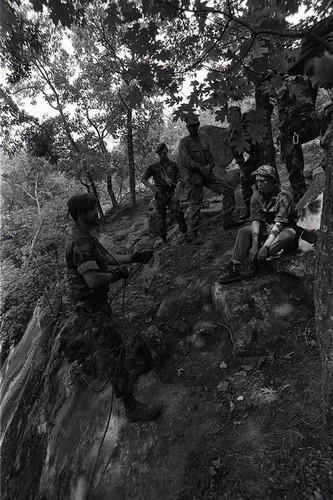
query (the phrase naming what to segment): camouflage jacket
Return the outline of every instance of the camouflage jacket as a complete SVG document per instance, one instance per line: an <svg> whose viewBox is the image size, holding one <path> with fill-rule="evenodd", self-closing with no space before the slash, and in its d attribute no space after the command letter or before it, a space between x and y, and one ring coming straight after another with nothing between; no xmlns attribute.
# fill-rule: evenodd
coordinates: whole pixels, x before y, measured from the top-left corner
<svg viewBox="0 0 333 500"><path fill-rule="evenodd" d="M316 116L315 109L315 103L318 90L316 87L312 87L310 80L301 76L297 76L288 86L283 92L278 100L278 105L280 128L286 127L289 128L294 126L294 128L300 127L305 120L311 120L311 118Z"/></svg>
<svg viewBox="0 0 333 500"><path fill-rule="evenodd" d="M282 187L276 185L272 195L268 197L264 197L259 190L254 192L251 198L250 210L251 214L250 218L251 222L257 220L262 223L268 225L276 223L280 223L285 226L295 226L296 222L296 215L294 211L292 194L288 191L280 188Z"/></svg>
<svg viewBox="0 0 333 500"><path fill-rule="evenodd" d="M173 192L178 182L183 180L177 165L173 160L169 160L167 164L163 164L159 161L155 163L150 165L144 173L143 178L147 180L152 177L154 181L155 188L160 192L168 191Z"/></svg>
<svg viewBox="0 0 333 500"><path fill-rule="evenodd" d="M215 165L213 156L209 145L207 140L199 133L198 135L194 137L190 135L185 137L180 140L179 145L179 161L182 167L184 167L187 171L192 172L200 173L201 169L206 165L210 165L212 169Z"/></svg>
<svg viewBox="0 0 333 500"><path fill-rule="evenodd" d="M108 262L103 248L95 237L80 228L75 224L72 230L71 236L67 244L65 256L66 260L68 281L74 304L84 307L94 307L98 304L107 302L108 286L96 289L90 289L86 283L83 276L86 272L94 270L104 272L108 272Z"/></svg>

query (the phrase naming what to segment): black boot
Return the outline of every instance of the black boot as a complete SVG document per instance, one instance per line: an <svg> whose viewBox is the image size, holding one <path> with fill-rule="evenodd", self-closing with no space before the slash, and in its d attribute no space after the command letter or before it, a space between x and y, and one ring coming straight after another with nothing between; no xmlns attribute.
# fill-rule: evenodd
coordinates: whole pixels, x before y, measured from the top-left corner
<svg viewBox="0 0 333 500"><path fill-rule="evenodd" d="M127 417L130 422L147 421L152 420L158 416L161 410L162 405L157 403L145 404L137 401L132 394L123 399L124 404Z"/></svg>

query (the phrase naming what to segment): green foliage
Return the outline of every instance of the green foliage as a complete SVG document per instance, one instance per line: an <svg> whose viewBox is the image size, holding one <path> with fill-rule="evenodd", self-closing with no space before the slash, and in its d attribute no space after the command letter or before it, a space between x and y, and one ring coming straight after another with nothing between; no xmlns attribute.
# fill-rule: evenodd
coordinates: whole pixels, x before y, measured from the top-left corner
<svg viewBox="0 0 333 500"><path fill-rule="evenodd" d="M4 351L8 350L9 346L20 339L38 299L47 295L52 296L52 289L57 282L65 280L65 271L63 262L67 228L67 218L66 202L73 193L81 190L77 183L55 171L50 163L25 155L10 158L5 157L2 162L4 166L2 177L2 241L1 250L3 266L2 271L2 310Z"/></svg>

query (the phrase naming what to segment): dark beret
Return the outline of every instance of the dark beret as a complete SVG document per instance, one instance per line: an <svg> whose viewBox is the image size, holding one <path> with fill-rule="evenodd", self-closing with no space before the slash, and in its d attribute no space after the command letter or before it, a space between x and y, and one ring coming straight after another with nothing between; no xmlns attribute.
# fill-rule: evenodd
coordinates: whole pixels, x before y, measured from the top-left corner
<svg viewBox="0 0 333 500"><path fill-rule="evenodd" d="M167 148L166 144L163 142L161 143L160 143L156 149L156 153L160 153L162 151Z"/></svg>
<svg viewBox="0 0 333 500"><path fill-rule="evenodd" d="M71 213L79 211L87 211L95 207L97 203L97 199L96 198L93 194L85 193L84 194L80 194L72 196L67 202L68 208Z"/></svg>
<svg viewBox="0 0 333 500"><path fill-rule="evenodd" d="M200 123L199 118L199 116L195 114L190 114L186 117L185 121L186 125L189 125L196 124Z"/></svg>

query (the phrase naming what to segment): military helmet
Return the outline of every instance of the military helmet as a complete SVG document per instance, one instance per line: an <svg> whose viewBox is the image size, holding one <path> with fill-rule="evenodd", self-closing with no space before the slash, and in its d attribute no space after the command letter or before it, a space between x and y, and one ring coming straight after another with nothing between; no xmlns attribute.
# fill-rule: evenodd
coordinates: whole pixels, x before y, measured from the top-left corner
<svg viewBox="0 0 333 500"><path fill-rule="evenodd" d="M289 68L288 73L290 75L302 74L306 65L310 58L314 57L314 58L323 56L326 51L333 54L333 15L332 15L316 23L304 38L301 46L301 50L295 63Z"/></svg>
<svg viewBox="0 0 333 500"><path fill-rule="evenodd" d="M275 168L269 165L262 165L256 170L252 173L253 176L257 176L257 175L273 178L276 183L280 182Z"/></svg>
<svg viewBox="0 0 333 500"><path fill-rule="evenodd" d="M72 216L78 212L79 211L87 211L92 209L96 206L97 202L97 201L96 197L92 194L88 193L83 193L85 194L78 194L73 196L68 200L67 204L69 212Z"/></svg>

